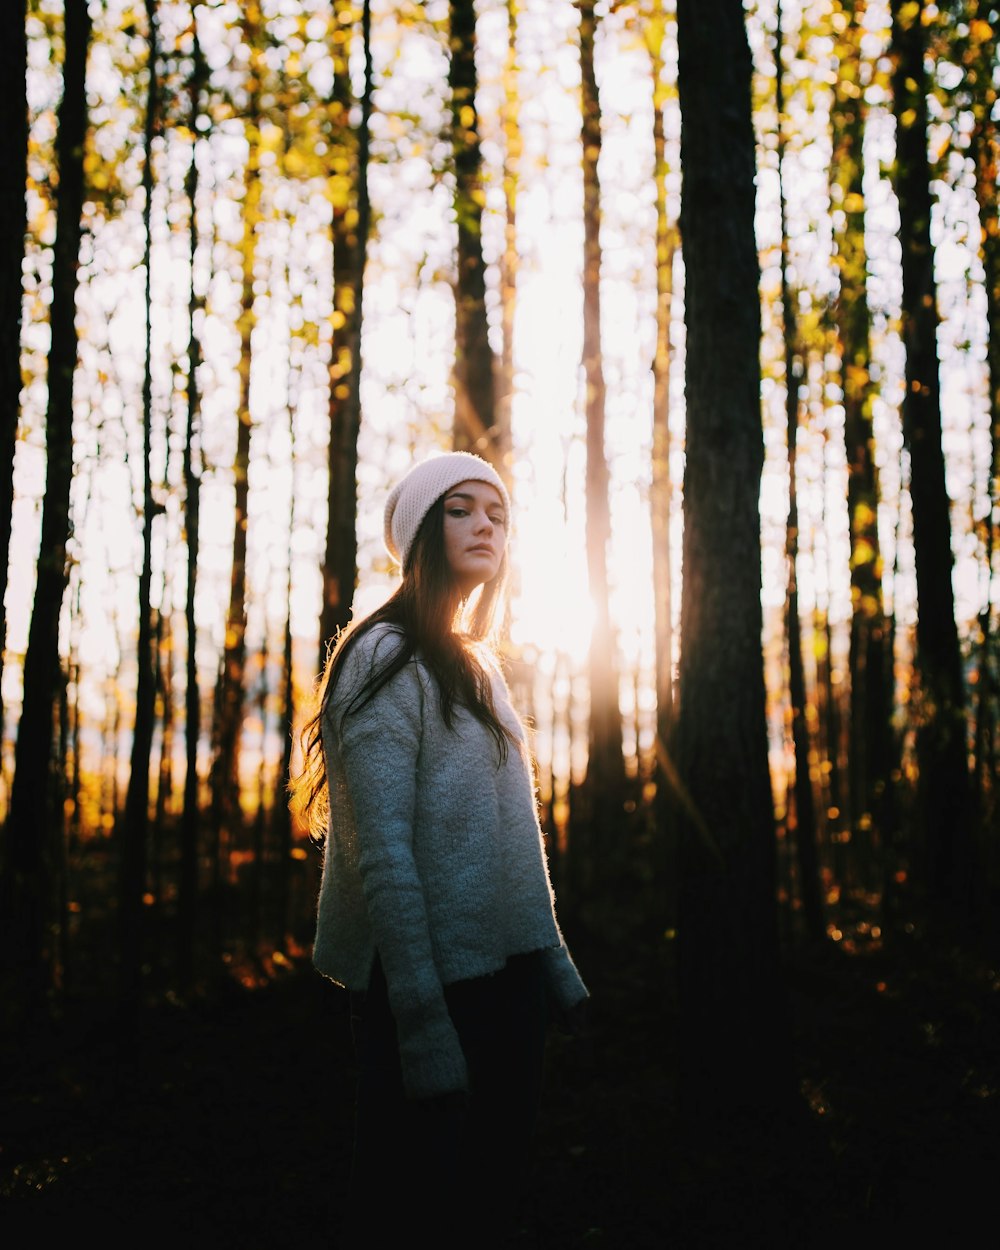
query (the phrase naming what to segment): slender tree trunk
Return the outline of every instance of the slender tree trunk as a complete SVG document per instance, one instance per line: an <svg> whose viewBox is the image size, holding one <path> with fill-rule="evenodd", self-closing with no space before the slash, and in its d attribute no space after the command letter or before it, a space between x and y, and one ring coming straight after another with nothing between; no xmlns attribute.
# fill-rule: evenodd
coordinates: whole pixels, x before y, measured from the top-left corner
<svg viewBox="0 0 1000 1250"><path fill-rule="evenodd" d="M890 835L884 848L883 861L884 871L881 906L883 923L888 931L899 912L900 891L897 876L901 863L905 863L907 874L912 864L902 837L904 792L902 787L891 783L885 792L888 811L886 826ZM890 686L893 702L908 703L909 691L898 696L896 666L898 623L896 609L899 599L901 537L903 526L903 498L909 487L905 449L901 445L898 452L897 469L900 486L894 522L893 548L894 555L888 590L891 595L892 610L886 617L887 639L887 664L891 677ZM891 740L891 759L890 778L902 777L905 730L898 730L894 728Z"/></svg>
<svg viewBox="0 0 1000 1250"><path fill-rule="evenodd" d="M5 84L5 124L0 129L0 236L4 241L0 255L0 445L0 691L2 687L3 662L6 632L5 596L7 587L11 520L13 501L13 471L20 406L21 377L20 350L23 286L22 270L27 222L25 190L27 178L27 100L26 89L27 55L26 24L27 0L8 0L0 24L0 73ZM3 736L4 709L0 696L0 743Z"/></svg>
<svg viewBox="0 0 1000 1250"><path fill-rule="evenodd" d="M175 723L172 693L174 681L174 649L172 612L165 602L156 613L156 719L160 723L159 750L155 763L157 779L150 837L149 889L153 899L153 906L150 911L150 962L158 985L162 983L165 967L163 941L166 895L166 869L167 849L174 844L174 825L170 810L173 802L173 758Z"/></svg>
<svg viewBox="0 0 1000 1250"><path fill-rule="evenodd" d="M450 0L450 41L449 84L451 96L451 130L455 180L454 206L457 227L456 350L453 374L455 409L453 444L456 450L474 451L504 468L502 437L497 418L495 360L489 341L486 302L486 267L482 245L482 218L484 198L477 100L476 41L476 12L474 0Z"/></svg>
<svg viewBox="0 0 1000 1250"><path fill-rule="evenodd" d="M267 805L267 718L269 657L267 630L265 625L261 651L257 659L259 667L259 684L255 697L256 713L260 726L260 743L257 776L256 808L251 830L252 844L248 875L248 903L246 929L249 957L254 966L259 966L261 943L263 935L264 874L267 870L267 833L269 823Z"/></svg>
<svg viewBox="0 0 1000 1250"><path fill-rule="evenodd" d="M839 0L838 9L846 21L838 36L840 56L832 114L834 158L831 163L832 197L837 208L834 231L840 289L834 310L840 341L845 446L848 469L848 499L852 612L850 640L849 819L854 847L880 836L885 818L885 793L889 784L891 704L882 585L882 560L878 526L879 489L872 416L876 388L871 377L870 317L867 295L867 261L864 194L865 70L861 49L864 0Z"/></svg>
<svg viewBox="0 0 1000 1250"><path fill-rule="evenodd" d="M938 308L930 230L932 203L927 141L924 4L892 0L893 103L896 120L896 192L899 206L902 259L902 335L906 353L903 429L911 467L910 485L917 586L917 741L924 886L933 901L961 906L970 885L971 811L964 687L952 581L951 524L943 455L937 342Z"/></svg>
<svg viewBox="0 0 1000 1250"><path fill-rule="evenodd" d="M158 49L156 0L147 0L148 32L148 78L144 143L143 208L145 288L145 369L143 385L143 455L142 562L138 590L138 617L136 710L133 729L129 779L120 837L119 945L121 1007L134 1010L141 987L142 967L145 960L144 899L147 885L150 764L155 709L157 660L153 610L151 604L152 558L152 530L155 514L151 475L151 436L152 432L151 349L151 231L153 186L153 143L159 109L157 67Z"/></svg>
<svg viewBox="0 0 1000 1250"><path fill-rule="evenodd" d="M997 53L996 18L991 14L987 28L991 34L981 42L977 73L972 77L974 126L970 138L970 151L974 162L976 194L980 220L980 258L983 264L987 317L987 350L991 430L991 450L987 513L982 525L985 593L979 615L978 680L976 695L975 774L982 812L980 825L984 831L990 828L989 816L996 810L995 780L996 688L993 617L993 567L996 548L996 518L998 479L1000 472L1000 215L998 211L997 179L1000 174L1000 140L994 115L999 95L992 76ZM970 16L979 16L981 8L974 2ZM981 874L983 884L992 879L989 870Z"/></svg>
<svg viewBox="0 0 1000 1250"><path fill-rule="evenodd" d="M292 482L288 565L285 592L285 619L282 654L281 685L279 696L280 722L283 727L283 746L279 777L282 788L281 801L274 802L272 816L272 838L278 865L275 891L278 942L284 942L288 931L290 908L290 874L292 851L292 834L291 815L287 798L287 788L290 779L295 729L295 692L293 638L291 626L291 607L293 582L292 537L296 523L296 440L295 417L300 387L298 369L294 365L289 370L288 389L288 417Z"/></svg>
<svg viewBox="0 0 1000 1250"><path fill-rule="evenodd" d="M826 768L826 841L832 845L832 858L836 877L842 888L848 885L850 844L841 835L845 826L843 793L844 783L841 695L833 680L833 639L830 618L830 594L828 589L825 601L816 603L813 628L817 660L815 682L818 719L824 744L823 754ZM825 534L829 532L826 503L827 493L829 427L827 423L824 427L822 464L823 471L820 489L822 499L819 532ZM827 587L835 585L835 572L833 555L828 541L825 548Z"/></svg>
<svg viewBox="0 0 1000 1250"><path fill-rule="evenodd" d="M798 327L788 276L788 240L784 183L785 162L782 5L779 0L776 12L776 39L775 52L778 172L781 239L780 275L784 346L789 503L786 531L787 585L786 606L786 632L789 672L789 690L794 754L795 838L800 896L807 936L814 942L822 941L826 934L819 878L816 809L809 762L810 750L797 578L799 547L797 492L797 440L799 416L798 391L803 372L797 351Z"/></svg>
<svg viewBox="0 0 1000 1250"><path fill-rule="evenodd" d="M51 919L54 932L50 961L50 982L61 990L65 985L65 973L68 965L70 941L69 932L69 868L65 806L68 791L67 774L72 749L69 692L71 674L79 675L72 644L65 667L60 670L57 726L58 758L64 765L53 778L54 788L52 806L55 816L52 832L52 895L53 903ZM71 620L71 633L75 632L72 619L80 606L71 594L68 598Z"/></svg>
<svg viewBox="0 0 1000 1250"><path fill-rule="evenodd" d="M195 604L200 536L200 471L197 448L200 402L197 374L201 356L199 317L203 303L196 289L196 266L198 246L197 208L199 143L197 126L206 71L197 30L197 15L192 13L194 29L190 90L191 157L186 179L189 227L189 268L187 406L182 470L185 492L184 514L187 555L185 598L185 775L181 829L178 891L177 959L179 984L186 990L193 979L200 822L198 751L201 729L201 702L197 663L197 630Z"/></svg>
<svg viewBox="0 0 1000 1250"><path fill-rule="evenodd" d="M672 496L670 473L670 400L671 326L673 295L673 268L678 242L676 226L669 221L667 201L667 167L664 113L667 91L662 79L665 65L664 52L667 24L661 12L662 0L657 0L656 9L659 21L651 27L649 44L653 85L653 125L656 214L656 257L657 275L656 342L653 363L652 469L650 497L653 555L654 615L658 738L664 747L670 742L673 717L673 606L670 531Z"/></svg>
<svg viewBox="0 0 1000 1250"><path fill-rule="evenodd" d="M4 828L5 842L0 917L3 933L3 964L17 975L16 1001L38 1006L45 989L50 952L45 929L52 909L51 875L61 817L52 807L62 761L53 758L56 706L62 682L59 649L59 622L67 580L67 546L70 534L70 491L73 468L73 389L78 344L75 316L84 185L84 149L87 123L86 66L91 27L87 0L67 0L65 11L65 55L56 140L56 158L59 173L53 265L46 434L46 473L36 585L24 666L22 707L15 753L15 769L9 813Z"/></svg>
<svg viewBox="0 0 1000 1250"><path fill-rule="evenodd" d="M584 293L582 366L586 389L586 536L589 586L594 615L589 660L590 700L587 779L586 785L592 845L583 847L588 872L622 851L620 835L624 785L624 765L618 670L615 658L615 640L610 611L608 548L610 540L609 477L605 447L605 398L601 328L601 195L598 169L601 147L601 110L594 63L596 20L593 0L580 0L580 53L582 84L582 133L584 253L583 274ZM594 839L599 829L606 841L599 849Z"/></svg>
<svg viewBox="0 0 1000 1250"><path fill-rule="evenodd" d="M248 97L245 119L247 158L244 174L241 310L238 325L240 339L237 435L233 467L234 503L233 553L224 645L214 707L212 786L213 880L217 897L213 910L216 949L220 946L224 918L221 895L225 861L245 829L241 800L241 735L245 698L246 643L246 563L248 536L249 469L252 425L250 405L253 335L256 323L254 284L256 265L256 243L261 212L260 151L261 94L264 63L262 53L263 19L258 1L244 5L244 39L249 50L248 73Z"/></svg>
<svg viewBox="0 0 1000 1250"><path fill-rule="evenodd" d="M370 3L366 0L361 13L365 71L360 123L356 133L351 132L349 118L352 96L349 72L350 24L345 22L337 26L334 56L334 126L340 162L347 172L335 176L333 223L334 278L334 321L331 351L329 410L330 428L327 538L323 570L324 596L320 627L320 667L325 661L328 644L350 620L357 575L356 517L357 513L357 443L361 420L360 382L362 366L361 341L365 265L371 213L368 186L369 136L373 85L370 40ZM338 0L334 13L351 9L347 0Z"/></svg>
<svg viewBox="0 0 1000 1250"><path fill-rule="evenodd" d="M58 883L58 929L57 962L59 987L66 993L72 993L75 969L70 920L70 865L80 845L81 822L81 765L80 761L81 739L79 635L80 606L78 592L73 603L72 628L60 728L64 741L60 748L61 757L68 763L67 775L64 779L66 809L69 814L58 842L56 876Z"/></svg>
<svg viewBox="0 0 1000 1250"><path fill-rule="evenodd" d="M102 748L101 761L102 781L101 826L103 832L112 831L119 821L118 750L121 715L120 681L121 669L121 653L119 649L114 671L106 675L104 683L104 722L102 726ZM109 623L112 636L118 637L118 611L112 606Z"/></svg>
<svg viewBox="0 0 1000 1250"><path fill-rule="evenodd" d="M751 60L740 0L706 6L698 0L678 0L682 189L681 232L685 271L687 437L684 488L683 587L676 743L681 781L678 920L678 992L681 1016L679 1085L683 1112L692 1128L732 1122L741 1108L772 1115L792 1093L789 1026L779 966L775 887L774 813L769 771L763 671L759 491L763 457L759 354L760 331L759 276L755 235L755 147L751 116Z"/></svg>

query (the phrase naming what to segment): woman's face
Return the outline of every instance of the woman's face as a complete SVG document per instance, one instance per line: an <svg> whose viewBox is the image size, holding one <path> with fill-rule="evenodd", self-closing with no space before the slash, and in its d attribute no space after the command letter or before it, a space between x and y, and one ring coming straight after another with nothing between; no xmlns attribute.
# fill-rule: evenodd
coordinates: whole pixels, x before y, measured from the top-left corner
<svg viewBox="0 0 1000 1250"><path fill-rule="evenodd" d="M444 543L446 560L463 595L467 595L477 586L492 579L499 570L507 541L505 508L499 491L491 484L475 480L460 483L447 492L444 498Z"/></svg>

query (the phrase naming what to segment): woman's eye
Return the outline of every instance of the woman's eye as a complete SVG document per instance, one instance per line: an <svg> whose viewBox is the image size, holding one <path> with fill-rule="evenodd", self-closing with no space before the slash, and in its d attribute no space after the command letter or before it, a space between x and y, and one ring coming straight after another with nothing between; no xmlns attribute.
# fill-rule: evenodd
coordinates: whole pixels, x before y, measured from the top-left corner
<svg viewBox="0 0 1000 1250"><path fill-rule="evenodd" d="M448 510L448 515L455 517L463 517L467 515L466 510L458 507L453 507Z"/></svg>

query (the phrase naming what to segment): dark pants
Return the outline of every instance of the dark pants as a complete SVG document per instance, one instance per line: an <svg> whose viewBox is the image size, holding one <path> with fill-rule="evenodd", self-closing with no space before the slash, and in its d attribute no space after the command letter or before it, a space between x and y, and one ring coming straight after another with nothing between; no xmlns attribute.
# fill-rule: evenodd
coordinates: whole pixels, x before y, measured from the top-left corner
<svg viewBox="0 0 1000 1250"><path fill-rule="evenodd" d="M376 958L368 993L352 995L352 1024L358 1067L354 1155L346 1244L376 1244L375 1237L397 1238L428 1234L441 1244L469 1247L499 1246L515 1225L527 1184L542 1081L546 1023L546 993L541 955L534 953L512 957L498 974L445 986L445 998L470 1071L470 1091L467 1099L410 1100L404 1096L396 1033L381 965Z"/></svg>

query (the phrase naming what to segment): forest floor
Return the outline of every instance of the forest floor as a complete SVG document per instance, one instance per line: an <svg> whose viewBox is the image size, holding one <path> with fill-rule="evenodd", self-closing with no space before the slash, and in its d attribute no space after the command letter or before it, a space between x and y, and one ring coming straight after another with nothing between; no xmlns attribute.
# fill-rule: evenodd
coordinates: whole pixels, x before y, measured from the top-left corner
<svg viewBox="0 0 1000 1250"><path fill-rule="evenodd" d="M972 1245L981 1228L994 1227L1000 1163L1000 964L945 948L913 933L883 945L796 953L786 964L802 1115L792 1126L776 1122L721 1135L709 1150L688 1140L678 1126L673 1078L676 1018L655 943L624 960L619 944L569 935L576 957L593 992L591 1024L579 1039L552 1035L531 1202L519 1244L545 1250L577 1248L832 1247L899 1243ZM0 1241L10 1247L93 1237L113 1246L330 1250L349 1159L352 1066L345 996L306 968L255 992L238 989L199 1007L162 1006L144 1016L126 1045L109 1015L93 1003L76 1008L34 1037L5 1040L0 1054L7 1083L0 1105Z"/></svg>

